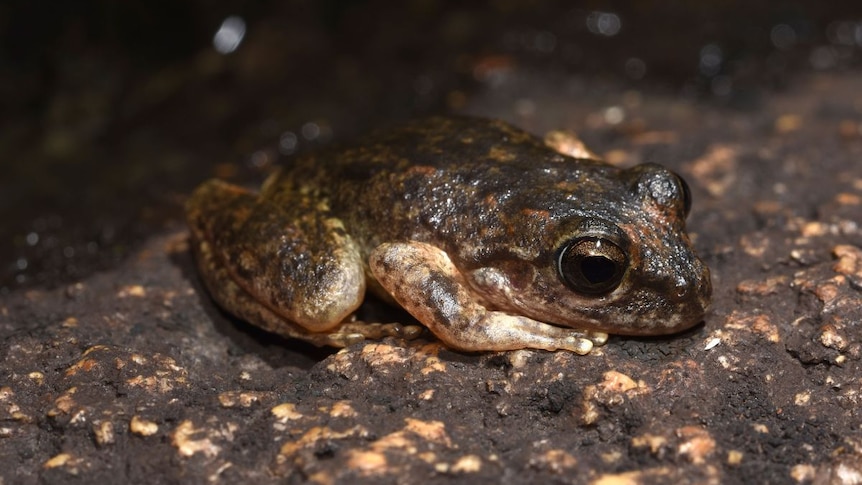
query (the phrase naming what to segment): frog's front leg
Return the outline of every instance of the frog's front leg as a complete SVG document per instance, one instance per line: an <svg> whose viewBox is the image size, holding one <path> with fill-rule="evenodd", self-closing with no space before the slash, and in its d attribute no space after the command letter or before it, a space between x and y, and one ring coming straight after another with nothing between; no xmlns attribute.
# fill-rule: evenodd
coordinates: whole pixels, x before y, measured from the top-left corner
<svg viewBox="0 0 862 485"><path fill-rule="evenodd" d="M487 309L471 292L463 277L444 251L429 244L413 241L400 243L385 243L375 248L370 257L370 267L374 276L396 301L427 327L448 346L467 351L499 351L529 348L550 350L565 349L582 355L590 352L594 340L601 341L602 335L550 325L525 317Z"/></svg>

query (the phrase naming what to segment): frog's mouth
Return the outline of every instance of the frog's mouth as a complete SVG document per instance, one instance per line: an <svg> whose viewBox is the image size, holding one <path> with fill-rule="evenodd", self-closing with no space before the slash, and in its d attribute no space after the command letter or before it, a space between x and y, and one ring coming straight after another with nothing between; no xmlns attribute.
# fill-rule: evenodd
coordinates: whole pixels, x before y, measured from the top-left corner
<svg viewBox="0 0 862 485"><path fill-rule="evenodd" d="M575 325L620 335L647 336L672 334L692 327L703 321L710 307L712 288L708 269L704 266L701 276L696 284L687 286L683 289L675 285L623 290L617 301L594 302L589 308L579 308L572 312L578 315L561 324L566 326Z"/></svg>
<svg viewBox="0 0 862 485"><path fill-rule="evenodd" d="M592 298L573 294L564 288L559 296L553 292L538 294L530 291L518 292L517 296L511 291L505 292L505 299L495 298L498 308L504 311L529 317L533 319L564 328L572 328L604 332L620 335L645 336L670 334L685 330L702 322L708 310L712 289L708 272L705 268L698 284L692 285L688 291L682 292L675 288L632 288L626 283L610 294Z"/></svg>

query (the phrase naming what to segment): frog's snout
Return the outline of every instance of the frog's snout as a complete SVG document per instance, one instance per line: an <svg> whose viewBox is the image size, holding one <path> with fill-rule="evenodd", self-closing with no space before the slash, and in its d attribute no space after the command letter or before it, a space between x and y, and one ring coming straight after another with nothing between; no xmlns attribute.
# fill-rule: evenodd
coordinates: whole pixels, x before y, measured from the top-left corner
<svg viewBox="0 0 862 485"><path fill-rule="evenodd" d="M701 277L700 284L697 285L695 289L695 296L704 314L710 308L713 289L711 279L711 274L708 267L704 265Z"/></svg>
<svg viewBox="0 0 862 485"><path fill-rule="evenodd" d="M671 298L680 304L689 301L697 302L702 308L706 309L709 305L712 293L712 287L709 269L704 265L701 271L691 278L679 277L668 293Z"/></svg>
<svg viewBox="0 0 862 485"><path fill-rule="evenodd" d="M711 276L708 267L701 264L701 270L695 274L693 278L681 278L677 280L675 288L668 292L668 297L682 318L680 320L680 329L688 328L702 321L711 304L712 290Z"/></svg>

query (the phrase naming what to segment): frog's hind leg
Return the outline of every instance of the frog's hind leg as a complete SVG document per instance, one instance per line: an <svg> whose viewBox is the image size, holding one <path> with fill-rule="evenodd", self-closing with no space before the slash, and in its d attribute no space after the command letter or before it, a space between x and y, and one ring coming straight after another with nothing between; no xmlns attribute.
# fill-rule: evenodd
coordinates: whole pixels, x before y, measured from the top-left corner
<svg viewBox="0 0 862 485"><path fill-rule="evenodd" d="M263 198L244 189L219 181L210 181L198 188L187 203L187 215L200 271L207 286L216 301L235 315L267 330L287 336L301 338L318 344L343 346L360 337L339 332L337 328L346 321L363 300L365 289L364 271L358 248L337 219L332 218L322 203L307 196L282 193L274 197Z"/></svg>

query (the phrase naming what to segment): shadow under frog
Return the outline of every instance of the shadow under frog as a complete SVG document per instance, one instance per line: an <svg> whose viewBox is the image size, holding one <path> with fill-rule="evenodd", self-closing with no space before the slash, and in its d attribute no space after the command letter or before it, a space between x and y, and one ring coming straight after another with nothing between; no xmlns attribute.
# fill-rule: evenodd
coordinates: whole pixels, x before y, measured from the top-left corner
<svg viewBox="0 0 862 485"><path fill-rule="evenodd" d="M568 156L538 138L503 122L465 117L435 117L368 136L353 145L306 156L269 177L258 194L214 179L198 187L185 206L198 268L214 300L232 314L266 330L319 345L345 346L358 341L394 335L410 338L420 332L416 326L363 323L352 317L368 291L404 308L449 347L467 351L496 351L529 348L552 350L563 349L582 354L605 342L608 333L627 335L661 335L683 330L701 322L711 297L710 272L694 252L684 227L691 201L686 183L674 173L653 163L620 170L588 155Z"/></svg>

